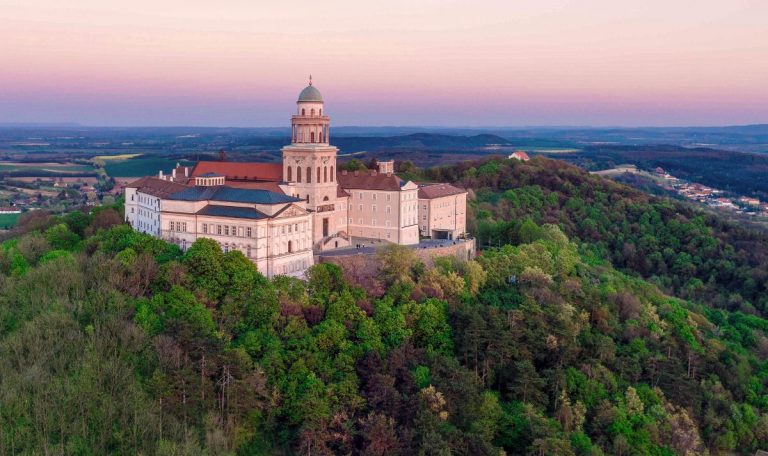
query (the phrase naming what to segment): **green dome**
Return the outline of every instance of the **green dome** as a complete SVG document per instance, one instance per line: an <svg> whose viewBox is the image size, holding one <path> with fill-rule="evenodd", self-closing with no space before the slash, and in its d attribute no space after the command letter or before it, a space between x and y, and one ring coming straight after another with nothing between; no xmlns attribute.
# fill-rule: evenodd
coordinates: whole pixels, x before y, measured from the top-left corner
<svg viewBox="0 0 768 456"><path fill-rule="evenodd" d="M321 94L313 85L309 85L302 90L299 96L298 102L324 102Z"/></svg>

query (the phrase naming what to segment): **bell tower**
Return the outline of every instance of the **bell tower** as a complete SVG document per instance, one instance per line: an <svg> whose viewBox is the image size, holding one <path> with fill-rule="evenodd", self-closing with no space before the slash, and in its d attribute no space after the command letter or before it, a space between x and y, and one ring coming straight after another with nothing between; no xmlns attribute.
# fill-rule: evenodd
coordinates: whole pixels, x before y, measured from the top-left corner
<svg viewBox="0 0 768 456"><path fill-rule="evenodd" d="M292 130L291 144L282 148L283 164L283 180L290 188L293 195L305 200L307 209L314 212L314 238L315 242L347 228L337 226L338 216L336 169L337 148L329 144L329 131L330 119L326 114L322 95L314 85L310 76L308 85L300 92L297 102L297 110L291 118Z"/></svg>

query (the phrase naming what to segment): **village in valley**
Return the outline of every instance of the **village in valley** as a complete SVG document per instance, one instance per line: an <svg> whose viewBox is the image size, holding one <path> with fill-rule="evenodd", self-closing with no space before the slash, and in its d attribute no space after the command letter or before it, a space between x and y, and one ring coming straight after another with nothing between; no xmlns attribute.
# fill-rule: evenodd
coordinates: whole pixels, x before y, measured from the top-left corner
<svg viewBox="0 0 768 456"><path fill-rule="evenodd" d="M768 218L768 202L762 201L758 198L749 196L741 195L695 182L685 180L672 175L661 167L657 167L649 171L643 170L634 165L622 165L611 169L600 171L595 171L591 173L608 177L615 177L623 175L637 175L650 179L667 192L675 194L685 199L708 207L735 214L763 218Z"/></svg>

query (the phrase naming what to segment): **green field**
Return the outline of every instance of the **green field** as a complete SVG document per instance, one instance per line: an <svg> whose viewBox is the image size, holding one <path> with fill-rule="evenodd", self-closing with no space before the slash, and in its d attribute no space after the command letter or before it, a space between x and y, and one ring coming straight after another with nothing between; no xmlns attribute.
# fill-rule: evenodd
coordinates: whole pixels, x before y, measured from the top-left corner
<svg viewBox="0 0 768 456"><path fill-rule="evenodd" d="M157 157L147 158L143 157L117 161L108 161L105 166L106 173L112 177L135 177L153 175L157 174L161 169L166 173L170 173L178 161L182 166L188 166L194 164L194 162L169 158Z"/></svg>
<svg viewBox="0 0 768 456"><path fill-rule="evenodd" d="M22 171L27 172L46 171L56 173L77 173L86 172L91 173L94 171L93 167L86 165L70 164L72 165L58 165L54 166L46 164L22 163L16 164L0 163L0 172L5 171Z"/></svg>
<svg viewBox="0 0 768 456"><path fill-rule="evenodd" d="M10 229L15 225L19 218L21 214L0 214L0 229Z"/></svg>

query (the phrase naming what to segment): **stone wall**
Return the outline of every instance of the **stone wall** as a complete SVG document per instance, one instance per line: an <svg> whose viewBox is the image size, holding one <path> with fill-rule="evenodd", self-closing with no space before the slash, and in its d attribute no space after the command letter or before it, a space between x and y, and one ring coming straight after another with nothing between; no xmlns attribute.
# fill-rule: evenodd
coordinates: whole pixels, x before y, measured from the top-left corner
<svg viewBox="0 0 768 456"><path fill-rule="evenodd" d="M422 245L412 247L418 258L426 264L431 265L433 257L448 256L454 255L463 260L471 259L475 257L476 252L475 239L454 241L446 240L422 249ZM350 249L349 255L340 255L326 256L320 255L315 257L316 263L331 263L336 264L347 270L357 270L363 274L376 274L376 263L371 259L375 255L375 251L361 253L355 250Z"/></svg>

